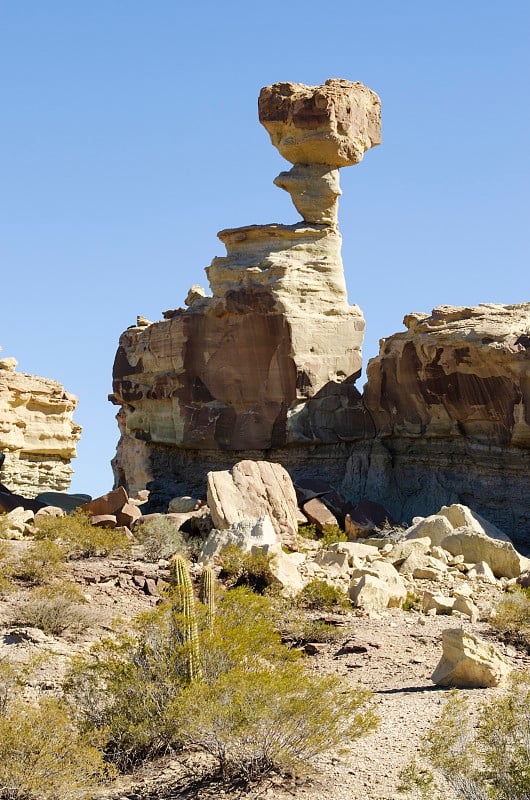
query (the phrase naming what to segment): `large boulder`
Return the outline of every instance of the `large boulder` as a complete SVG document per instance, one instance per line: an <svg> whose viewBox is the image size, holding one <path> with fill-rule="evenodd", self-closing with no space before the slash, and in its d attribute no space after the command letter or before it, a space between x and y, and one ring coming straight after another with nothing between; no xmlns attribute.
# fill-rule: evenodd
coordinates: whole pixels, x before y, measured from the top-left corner
<svg viewBox="0 0 530 800"><path fill-rule="evenodd" d="M485 688L497 686L508 673L510 668L499 652L494 646L467 632L462 629L445 629L442 635L442 657L431 678L434 683L441 686L461 688Z"/></svg>
<svg viewBox="0 0 530 800"><path fill-rule="evenodd" d="M207 478L207 500L215 527L224 530L240 520L264 516L269 516L280 541L295 550L297 546L297 501L293 484L286 470L279 464L263 461L254 461L246 460L237 463L231 471L209 472Z"/></svg>
<svg viewBox="0 0 530 800"><path fill-rule="evenodd" d="M402 607L407 595L407 590L403 579L393 565L382 560L377 560L354 569L352 573L352 580L349 591L351 599L358 605L362 605L367 602L367 597L375 594L382 599L386 595L387 599L385 607ZM385 594L381 593L381 585L385 586Z"/></svg>
<svg viewBox="0 0 530 800"><path fill-rule="evenodd" d="M229 546L237 546L244 552L249 552L255 547L261 548L274 546L279 541L269 516L265 516L257 518L242 519L232 524L227 529L212 529L203 546L198 560L206 563L211 561L222 553L223 549Z"/></svg>

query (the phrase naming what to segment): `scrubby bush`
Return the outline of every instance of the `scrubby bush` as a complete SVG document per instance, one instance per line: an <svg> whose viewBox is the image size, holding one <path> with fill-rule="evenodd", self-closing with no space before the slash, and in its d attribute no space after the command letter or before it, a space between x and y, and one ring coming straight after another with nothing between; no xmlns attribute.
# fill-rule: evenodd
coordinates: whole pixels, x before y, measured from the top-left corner
<svg viewBox="0 0 530 800"><path fill-rule="evenodd" d="M12 622L16 624L39 628L49 635L60 635L66 631L73 633L81 633L91 626L92 619L91 614L84 606L85 600L76 585L67 581L46 586L36 587L29 592L28 597L17 604L13 617Z"/></svg>
<svg viewBox="0 0 530 800"><path fill-rule="evenodd" d="M414 790L422 798L443 797L444 786L449 786L460 800L527 800L530 796L530 673L513 673L507 691L502 695L483 702L474 714L469 698L456 691L451 694L439 720L426 736L420 754L421 762L412 762L401 774L403 792Z"/></svg>
<svg viewBox="0 0 530 800"><path fill-rule="evenodd" d="M530 649L530 590L517 587L507 592L497 605L490 619L490 623L494 629L501 633L506 640L516 645Z"/></svg>
<svg viewBox="0 0 530 800"><path fill-rule="evenodd" d="M63 572L66 560L66 552L62 546L51 540L45 539L32 543L25 552L12 562L10 569L12 576L22 581L34 584L45 583Z"/></svg>
<svg viewBox="0 0 530 800"><path fill-rule="evenodd" d="M219 559L222 567L220 577L231 587L248 586L258 593L262 593L267 589L274 586L277 581L271 570L271 562L274 557L262 550L258 550L254 552L245 552L236 545L229 545L221 551Z"/></svg>
<svg viewBox="0 0 530 800"><path fill-rule="evenodd" d="M316 525L313 523L308 522L298 525L298 535L302 537L310 540L314 540L318 538L318 535Z"/></svg>
<svg viewBox="0 0 530 800"><path fill-rule="evenodd" d="M65 710L59 702L49 699L40 701L39 705L29 705L20 701L9 702L0 707L0 799L9 800L79 800L93 796L94 785L109 774L98 749L86 743L76 730Z"/></svg>
<svg viewBox="0 0 530 800"><path fill-rule="evenodd" d="M190 680L187 643L184 636L182 614L170 593L168 599L138 619L136 636L123 636L98 643L91 654L76 658L65 687L84 731L106 731L108 757L122 769L187 744L199 746L216 757L224 778L253 779L267 774L274 767L285 768L370 729L376 724L373 712L367 705L368 694L359 690L345 692L334 679L320 679L307 674L298 654L284 647L275 629L272 601L241 587L224 593L218 603L212 625L204 605L196 608L200 675Z"/></svg>
<svg viewBox="0 0 530 800"><path fill-rule="evenodd" d="M314 579L307 584L299 593L296 598L297 604L302 607L315 610L328 611L351 609L351 601L344 591L322 580Z"/></svg>
<svg viewBox="0 0 530 800"><path fill-rule="evenodd" d="M127 553L130 548L130 542L123 528L109 529L104 529L90 524L87 514L77 511L67 517L36 517L35 539L49 539L63 545L67 554L68 558L75 559L86 558L96 556L107 556L119 553Z"/></svg>
<svg viewBox="0 0 530 800"><path fill-rule="evenodd" d="M135 529L135 536L139 543L143 545L146 560L151 561L156 561L160 559L168 559L175 554L187 555L188 549L186 539L173 522L165 516L163 515L148 520Z"/></svg>
<svg viewBox="0 0 530 800"><path fill-rule="evenodd" d="M331 526L322 533L321 541L324 548L327 548L331 544L339 542L345 542L349 540L345 532L341 530L339 526Z"/></svg>
<svg viewBox="0 0 530 800"><path fill-rule="evenodd" d="M324 750L340 745L371 730L376 724L375 716L365 706L369 694L360 690L345 692L336 676L309 678L300 662L281 666L249 669L244 664L222 674L210 684L206 683L187 688L177 702L175 711L180 719L183 740L204 749L216 758L223 778L247 782L262 778L275 769L285 770L307 766L307 760Z"/></svg>

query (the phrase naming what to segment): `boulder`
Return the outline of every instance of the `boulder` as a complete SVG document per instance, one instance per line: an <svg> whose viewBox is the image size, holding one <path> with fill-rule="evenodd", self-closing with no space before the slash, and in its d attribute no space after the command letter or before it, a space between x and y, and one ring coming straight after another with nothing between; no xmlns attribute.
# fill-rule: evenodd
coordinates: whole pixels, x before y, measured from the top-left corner
<svg viewBox="0 0 530 800"><path fill-rule="evenodd" d="M70 494L63 492L54 492L50 491L41 493L37 496L36 500L47 506L52 506L60 508L67 514L71 513L80 506L92 500L92 496L85 494Z"/></svg>
<svg viewBox="0 0 530 800"><path fill-rule="evenodd" d="M112 529L116 528L117 524L117 519L115 515L109 514L96 514L89 517L90 524L96 527L107 529Z"/></svg>
<svg viewBox="0 0 530 800"><path fill-rule="evenodd" d="M454 598L445 597L443 594L436 594L429 591L424 591L423 594L422 605L424 613L428 613L433 611L437 614L445 615L445 614L449 615L452 613L455 603Z"/></svg>
<svg viewBox="0 0 530 800"><path fill-rule="evenodd" d="M422 556L427 553L431 546L431 541L429 537L422 538L406 539L401 541L394 545L386 557L398 570L404 562L412 556Z"/></svg>
<svg viewBox="0 0 530 800"><path fill-rule="evenodd" d="M188 496L174 497L169 503L168 508L168 512L173 513L187 513L196 510L199 505L199 501L195 498Z"/></svg>
<svg viewBox="0 0 530 800"><path fill-rule="evenodd" d="M21 507L17 507L6 513L2 518L3 535L7 538L14 540L18 540L23 539L24 535L31 534L33 530L34 512L29 509L25 509Z"/></svg>
<svg viewBox="0 0 530 800"><path fill-rule="evenodd" d="M379 549L375 546L366 544L359 542L336 542L329 545L328 550L332 552L343 553L347 553L350 566L358 567L365 561L379 558Z"/></svg>
<svg viewBox="0 0 530 800"><path fill-rule="evenodd" d="M276 544L278 540L276 532L269 517L265 516L259 518L238 520L227 529L213 529L206 540L199 556L199 561L206 563L211 561L221 553L224 548L230 545L234 545L240 548L245 552L249 552L255 547L271 547Z"/></svg>
<svg viewBox="0 0 530 800"><path fill-rule="evenodd" d="M116 515L128 502L128 496L125 487L121 486L101 496L83 504L79 507L82 512L90 516L109 515Z"/></svg>
<svg viewBox="0 0 530 800"><path fill-rule="evenodd" d="M269 517L281 542L293 549L297 549L297 503L295 491L291 480L286 470L279 464L262 461L246 461L237 462L231 471L209 472L207 477L208 487L207 494L208 504L215 527L219 529L226 529L241 520L265 516Z"/></svg>
<svg viewBox="0 0 530 800"><path fill-rule="evenodd" d="M345 530L349 539L354 540L368 535L373 532L380 530L385 524L390 525L395 524L391 515L383 505L369 500L363 500L350 510L345 519Z"/></svg>
<svg viewBox="0 0 530 800"><path fill-rule="evenodd" d="M435 514L419 520L406 530L405 539L421 539L428 537L433 546L441 546L445 537L452 533L453 527L449 520L443 515L439 514Z"/></svg>
<svg viewBox="0 0 530 800"><path fill-rule="evenodd" d="M335 577L348 576L349 572L349 557L347 552L327 549L319 551L314 558L315 563L331 577Z"/></svg>
<svg viewBox="0 0 530 800"><path fill-rule="evenodd" d="M338 523L337 519L327 507L320 499L315 497L303 504L303 511L308 520L316 525L317 528L321 533L338 527Z"/></svg>
<svg viewBox="0 0 530 800"><path fill-rule="evenodd" d="M407 590L404 582L401 576L393 566L387 562L380 560L375 561L353 570L352 575L352 588L353 593L357 598L358 594L355 589L356 582L362 578L369 576L373 577L384 584L388 597L387 607L401 607L406 599L407 595ZM351 593L350 591L350 596L354 599ZM365 581L363 585L367 585Z"/></svg>
<svg viewBox="0 0 530 800"><path fill-rule="evenodd" d="M489 565L484 561L474 564L467 572L467 578L471 580L477 580L492 585L496 585L496 579Z"/></svg>
<svg viewBox="0 0 530 800"><path fill-rule="evenodd" d="M349 595L355 607L360 607L368 611L385 609L391 605L391 596L389 587L385 581L371 574L364 574L359 578L352 582L349 588Z"/></svg>
<svg viewBox="0 0 530 800"><path fill-rule="evenodd" d="M480 532L471 528L464 527L456 529L443 540L442 547L454 556L463 556L465 562L473 564L480 562L486 562L496 577L504 577L511 578L518 577L525 567L527 560L517 552L509 540L491 538L484 532Z"/></svg>
<svg viewBox="0 0 530 800"><path fill-rule="evenodd" d="M436 685L449 687L464 688L486 688L498 686L501 681L509 673L509 667L498 650L492 645L461 629L445 629L442 635L442 656L431 678Z"/></svg>

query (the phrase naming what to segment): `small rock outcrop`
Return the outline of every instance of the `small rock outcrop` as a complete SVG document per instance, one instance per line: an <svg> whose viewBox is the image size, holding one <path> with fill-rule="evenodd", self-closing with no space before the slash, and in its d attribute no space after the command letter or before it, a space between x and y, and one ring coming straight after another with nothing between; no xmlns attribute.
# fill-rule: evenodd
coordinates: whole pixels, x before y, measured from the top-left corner
<svg viewBox="0 0 530 800"><path fill-rule="evenodd" d="M321 86L281 83L262 89L259 101L259 116L281 153L295 166L278 177L275 184L288 191L304 220L294 225L253 225L219 232L228 254L214 259L206 270L212 295L208 296L196 285L186 298L187 308L164 312L165 320L151 324L143 318L121 336L114 365L112 402L121 406L118 416L121 436L114 465L116 480L134 491L170 471L177 478L185 460L189 475L191 461L207 460L206 453L280 453L284 447L305 447L318 442L341 443L348 429L354 429L360 393L352 386L361 369L361 348L365 324L359 307L348 303L341 254L341 237L337 227L337 198L340 193L338 168L359 162L366 150L380 142L380 101L375 93L358 83L334 79ZM347 408L350 395L355 401Z"/></svg>
<svg viewBox="0 0 530 800"><path fill-rule="evenodd" d="M64 491L68 489L73 471L69 463L76 455L76 446L81 434L81 428L73 421L73 413L77 404L77 398L56 381L23 373L16 372L17 361L13 358L2 358L0 362L0 450L5 456L0 472L0 481L12 492L31 498L45 491Z"/></svg>

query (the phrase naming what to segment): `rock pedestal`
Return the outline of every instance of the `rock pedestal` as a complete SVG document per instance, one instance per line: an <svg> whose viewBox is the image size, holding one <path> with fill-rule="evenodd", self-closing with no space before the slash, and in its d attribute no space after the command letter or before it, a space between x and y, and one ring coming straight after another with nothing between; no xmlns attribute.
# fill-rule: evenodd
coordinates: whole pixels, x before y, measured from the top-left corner
<svg viewBox="0 0 530 800"><path fill-rule="evenodd" d="M196 285L186 299L188 307L164 313L165 320L151 324L143 318L121 336L114 366L112 402L122 407L118 415L121 436L114 465L116 480L132 491L144 486L149 479L178 473L183 453L202 451L243 455L257 452L280 453L283 448L343 442L346 426L355 429L355 408L346 408L351 398L358 403L359 395L352 385L361 370L361 348L365 324L360 308L348 304L341 254L341 237L337 227L338 167L358 163L367 149L380 141L379 99L363 85L335 79L318 88L294 84L276 84L260 92L259 115L277 149L295 165L275 181L289 192L304 221L294 225L255 225L222 231L218 234L226 249L226 256L215 258L206 270L212 294L207 296Z"/></svg>

